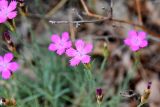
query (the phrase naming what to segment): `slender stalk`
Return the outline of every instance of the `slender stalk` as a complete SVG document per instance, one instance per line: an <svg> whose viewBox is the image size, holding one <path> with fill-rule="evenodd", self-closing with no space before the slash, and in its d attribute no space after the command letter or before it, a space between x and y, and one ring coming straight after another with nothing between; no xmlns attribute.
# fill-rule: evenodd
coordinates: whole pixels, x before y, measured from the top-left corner
<svg viewBox="0 0 160 107"><path fill-rule="evenodd" d="M13 33L15 30L14 26L13 26L8 22L5 24Z"/></svg>
<svg viewBox="0 0 160 107"><path fill-rule="evenodd" d="M101 65L100 70L101 72L104 68L107 60L107 57L105 57L102 62Z"/></svg>
<svg viewBox="0 0 160 107"><path fill-rule="evenodd" d="M99 103L98 102L97 107L101 107L101 104Z"/></svg>
<svg viewBox="0 0 160 107"><path fill-rule="evenodd" d="M137 107L141 107L144 103L140 103Z"/></svg>

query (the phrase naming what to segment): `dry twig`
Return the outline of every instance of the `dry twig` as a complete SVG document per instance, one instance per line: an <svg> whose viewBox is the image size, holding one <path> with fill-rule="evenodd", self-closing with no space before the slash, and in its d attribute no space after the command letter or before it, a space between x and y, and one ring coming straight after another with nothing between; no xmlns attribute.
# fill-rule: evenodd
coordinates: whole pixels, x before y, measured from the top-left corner
<svg viewBox="0 0 160 107"><path fill-rule="evenodd" d="M136 3L135 3L137 7L138 18L138 22L141 26L143 24L142 21L141 8L141 4L140 0L135 0Z"/></svg>
<svg viewBox="0 0 160 107"><path fill-rule="evenodd" d="M80 0L82 5L83 5L83 7L87 15L92 17L100 19L104 19L106 17L99 15L95 14L90 12L87 6L84 1L85 0Z"/></svg>

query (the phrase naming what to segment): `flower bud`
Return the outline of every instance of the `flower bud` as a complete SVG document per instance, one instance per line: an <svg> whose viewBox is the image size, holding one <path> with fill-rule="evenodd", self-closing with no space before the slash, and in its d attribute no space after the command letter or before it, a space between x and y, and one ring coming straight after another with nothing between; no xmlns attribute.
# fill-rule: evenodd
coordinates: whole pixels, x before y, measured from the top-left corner
<svg viewBox="0 0 160 107"><path fill-rule="evenodd" d="M8 31L7 31L3 33L2 38L2 39L8 43L12 42L11 41L10 35Z"/></svg>
<svg viewBox="0 0 160 107"><path fill-rule="evenodd" d="M148 82L147 89L145 89L143 95L141 97L141 104L147 103L145 102L147 101L149 97L151 92L150 87L151 89L151 82Z"/></svg>
<svg viewBox="0 0 160 107"><path fill-rule="evenodd" d="M99 103L100 105L103 99L103 95L104 97L103 92L103 90L101 88L97 88L96 91L96 96L98 105Z"/></svg>
<svg viewBox="0 0 160 107"><path fill-rule="evenodd" d="M5 31L2 36L2 38L7 44L8 49L13 52L14 51L16 51L16 48L12 40L9 32L7 31Z"/></svg>
<svg viewBox="0 0 160 107"><path fill-rule="evenodd" d="M103 52L104 57L107 58L109 54L108 47L107 48L107 43L104 43L104 47Z"/></svg>

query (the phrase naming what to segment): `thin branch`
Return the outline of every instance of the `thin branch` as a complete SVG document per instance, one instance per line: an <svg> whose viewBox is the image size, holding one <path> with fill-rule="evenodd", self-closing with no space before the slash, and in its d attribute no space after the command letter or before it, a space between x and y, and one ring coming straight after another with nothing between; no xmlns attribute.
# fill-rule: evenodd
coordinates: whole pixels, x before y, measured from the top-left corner
<svg viewBox="0 0 160 107"><path fill-rule="evenodd" d="M113 0L110 0L110 7L111 19L113 18Z"/></svg>
<svg viewBox="0 0 160 107"><path fill-rule="evenodd" d="M139 24L142 25L143 24L142 21L141 8L141 4L140 0L135 0L136 6L137 7L138 19Z"/></svg>
<svg viewBox="0 0 160 107"><path fill-rule="evenodd" d="M71 36L71 40L74 41L75 39L75 34L76 30L73 24L74 23L69 23L69 27ZM73 12L70 12L69 15L69 20L72 21L73 19Z"/></svg>
<svg viewBox="0 0 160 107"><path fill-rule="evenodd" d="M106 17L92 13L89 11L87 6L84 1L85 0L80 0L83 7L87 15L92 17L100 19L104 19Z"/></svg>
<svg viewBox="0 0 160 107"><path fill-rule="evenodd" d="M62 21L54 21L50 20L49 22L53 24L68 24L71 23L76 24L80 23L78 24L87 23L93 23L105 21L104 19L102 20L87 20L73 21L66 21L68 20Z"/></svg>
<svg viewBox="0 0 160 107"><path fill-rule="evenodd" d="M134 97L138 95L138 93L137 93L132 90L127 90L120 92L120 94L121 96L129 98Z"/></svg>
<svg viewBox="0 0 160 107"><path fill-rule="evenodd" d="M77 17L81 20L83 20L83 18L78 12L76 9L73 9L73 10Z"/></svg>
<svg viewBox="0 0 160 107"><path fill-rule="evenodd" d="M63 5L69 0L61 0L57 5L48 12L45 16L46 18L47 16L47 18L51 16L56 12L58 11L56 10L59 10L62 6L63 8Z"/></svg>

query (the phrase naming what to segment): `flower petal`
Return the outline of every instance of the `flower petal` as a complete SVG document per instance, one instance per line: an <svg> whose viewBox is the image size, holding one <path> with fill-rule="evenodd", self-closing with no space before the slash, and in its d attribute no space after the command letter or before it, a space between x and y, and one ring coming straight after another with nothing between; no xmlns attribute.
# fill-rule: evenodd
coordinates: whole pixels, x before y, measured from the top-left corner
<svg viewBox="0 0 160 107"><path fill-rule="evenodd" d="M0 65L3 61L3 58L4 57L0 56Z"/></svg>
<svg viewBox="0 0 160 107"><path fill-rule="evenodd" d="M8 70L4 70L6 71L2 71L2 78L5 79L9 79L11 75L11 72Z"/></svg>
<svg viewBox="0 0 160 107"><path fill-rule="evenodd" d="M130 39L128 38L127 37L124 41L124 44L129 46L130 45L132 44Z"/></svg>
<svg viewBox="0 0 160 107"><path fill-rule="evenodd" d="M141 40L146 39L146 33L142 31L141 31L137 33L139 34L138 35Z"/></svg>
<svg viewBox="0 0 160 107"><path fill-rule="evenodd" d="M8 13L8 16L6 16L10 19L12 19L16 17L17 15L17 11L12 12Z"/></svg>
<svg viewBox="0 0 160 107"><path fill-rule="evenodd" d="M148 41L147 40L143 40L140 45L141 48L142 46L142 48L147 46L148 45Z"/></svg>
<svg viewBox="0 0 160 107"><path fill-rule="evenodd" d="M19 64L16 62L11 62L10 64L9 62L8 69L11 70L13 72L17 71L19 68Z"/></svg>
<svg viewBox="0 0 160 107"><path fill-rule="evenodd" d="M4 57L0 56L0 73L3 69L3 67L1 66L3 63L3 58Z"/></svg>
<svg viewBox="0 0 160 107"><path fill-rule="evenodd" d="M77 50L80 51L84 48L84 44L85 44L83 40L79 39L81 40L77 40L75 44Z"/></svg>
<svg viewBox="0 0 160 107"><path fill-rule="evenodd" d="M9 12L10 12L16 9L17 3L16 1L11 1L8 7Z"/></svg>
<svg viewBox="0 0 160 107"><path fill-rule="evenodd" d="M65 48L70 48L72 46L72 42L70 41L69 41L65 43Z"/></svg>
<svg viewBox="0 0 160 107"><path fill-rule="evenodd" d="M72 57L76 56L77 51L75 49L71 48L67 49L66 52L67 56Z"/></svg>
<svg viewBox="0 0 160 107"><path fill-rule="evenodd" d="M0 10L8 7L8 1L6 0L0 0Z"/></svg>
<svg viewBox="0 0 160 107"><path fill-rule="evenodd" d="M135 52L135 51L139 50L139 46L130 46L131 50Z"/></svg>
<svg viewBox="0 0 160 107"><path fill-rule="evenodd" d="M70 60L70 64L71 66L75 66L79 64L80 62L81 61L77 58L75 57Z"/></svg>
<svg viewBox="0 0 160 107"><path fill-rule="evenodd" d="M14 57L12 53L6 53L4 56L4 62L6 63L10 62L13 58Z"/></svg>
<svg viewBox="0 0 160 107"><path fill-rule="evenodd" d="M51 43L48 48L49 51L56 51L57 49L56 45L52 43Z"/></svg>
<svg viewBox="0 0 160 107"><path fill-rule="evenodd" d="M3 63L3 58L4 57L0 56L0 73L3 69L3 67L1 66Z"/></svg>
<svg viewBox="0 0 160 107"><path fill-rule="evenodd" d="M84 48L84 53L87 54L91 52L93 48L93 45L90 43L86 44L86 46Z"/></svg>
<svg viewBox="0 0 160 107"><path fill-rule="evenodd" d="M63 47L62 49L58 49L57 52L58 55L62 55L65 51L65 49Z"/></svg>
<svg viewBox="0 0 160 107"><path fill-rule="evenodd" d="M3 70L3 67L1 65L0 68L0 74Z"/></svg>
<svg viewBox="0 0 160 107"><path fill-rule="evenodd" d="M89 55L85 55L81 58L83 59L81 60L83 64L89 63L90 61L90 56Z"/></svg>
<svg viewBox="0 0 160 107"><path fill-rule="evenodd" d="M137 31L135 30L130 30L128 33L128 37L131 38L135 36L137 36Z"/></svg>
<svg viewBox="0 0 160 107"><path fill-rule="evenodd" d="M62 35L62 41L64 41L64 42L68 40L69 40L69 33L67 32L63 32Z"/></svg>
<svg viewBox="0 0 160 107"><path fill-rule="evenodd" d="M52 34L51 41L54 43L60 42L60 38L57 34L54 34L53 36Z"/></svg>
<svg viewBox="0 0 160 107"><path fill-rule="evenodd" d="M0 11L0 23L5 23L7 20L7 18L3 11Z"/></svg>

